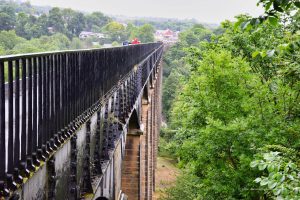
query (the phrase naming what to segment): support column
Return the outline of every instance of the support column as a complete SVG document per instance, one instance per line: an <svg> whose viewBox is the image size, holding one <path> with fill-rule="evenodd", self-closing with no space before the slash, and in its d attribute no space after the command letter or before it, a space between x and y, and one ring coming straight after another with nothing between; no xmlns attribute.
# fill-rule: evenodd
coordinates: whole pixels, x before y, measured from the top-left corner
<svg viewBox="0 0 300 200"><path fill-rule="evenodd" d="M140 138L141 133L142 132L137 129L133 129L135 130L129 130L126 141L125 151L125 155L122 168L122 190L128 197L128 199L133 200L139 200L140 198L140 163Z"/></svg>

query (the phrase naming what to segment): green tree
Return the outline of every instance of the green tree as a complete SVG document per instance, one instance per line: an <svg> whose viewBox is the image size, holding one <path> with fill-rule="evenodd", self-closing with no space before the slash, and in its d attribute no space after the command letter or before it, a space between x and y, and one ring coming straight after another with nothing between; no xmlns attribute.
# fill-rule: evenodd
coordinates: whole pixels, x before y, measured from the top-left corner
<svg viewBox="0 0 300 200"><path fill-rule="evenodd" d="M64 9L63 11L62 9L63 16L63 20L67 30L67 34L69 37L78 36L79 36L80 32L84 29L86 25L85 17L82 12L77 12L71 9Z"/></svg>
<svg viewBox="0 0 300 200"><path fill-rule="evenodd" d="M126 37L125 27L121 24L117 22L113 21L109 23L103 28L104 32L110 36L111 41L115 41L120 42L126 39L125 37Z"/></svg>
<svg viewBox="0 0 300 200"><path fill-rule="evenodd" d="M10 55L11 54L17 54L28 53L32 53L44 51L45 50L40 48L34 43L36 42L29 41L25 41L27 42L20 43L16 45L13 49L8 51Z"/></svg>
<svg viewBox="0 0 300 200"><path fill-rule="evenodd" d="M36 24L39 29L39 34L40 36L45 35L49 35L48 30L48 16L45 14L40 15L37 19Z"/></svg>
<svg viewBox="0 0 300 200"><path fill-rule="evenodd" d="M0 34L0 46L2 46L5 50L9 50L13 48L18 44L22 43L22 42L26 41L25 39L20 37L16 35L15 31L1 31Z"/></svg>
<svg viewBox="0 0 300 200"><path fill-rule="evenodd" d="M25 27L29 20L29 18L27 14L23 12L19 12L21 13L18 13L17 17L15 30L17 35L22 36L20 37L28 38L28 36L26 32Z"/></svg>
<svg viewBox="0 0 300 200"><path fill-rule="evenodd" d="M111 21L112 20L108 17L103 15L103 13L99 12L93 12L93 13L86 16L87 25L87 29L90 30L92 30L94 25L95 26L102 28L103 27Z"/></svg>
<svg viewBox="0 0 300 200"><path fill-rule="evenodd" d="M83 49L83 45L82 41L78 38L74 37L71 42L70 45L70 49Z"/></svg>
<svg viewBox="0 0 300 200"><path fill-rule="evenodd" d="M207 40L207 41L210 40L211 31L207 29L202 25L198 24L195 24L191 29L180 34L180 38L181 40L186 42L188 46L197 45L200 41Z"/></svg>
<svg viewBox="0 0 300 200"><path fill-rule="evenodd" d="M66 31L64 24L63 16L62 12L59 8L55 7L49 11L48 22L48 26L54 28L54 31L62 33L65 33Z"/></svg>
<svg viewBox="0 0 300 200"><path fill-rule="evenodd" d="M137 38L143 43L152 42L154 42L154 27L152 25L148 24L144 24L144 25L135 29L132 29L131 32L130 39Z"/></svg>
<svg viewBox="0 0 300 200"><path fill-rule="evenodd" d="M0 44L0 56L5 55L5 50Z"/></svg>
<svg viewBox="0 0 300 200"><path fill-rule="evenodd" d="M10 6L3 6L1 7L0 8L0 30L12 30L14 28L16 21L15 11L14 7Z"/></svg>
<svg viewBox="0 0 300 200"><path fill-rule="evenodd" d="M274 12L278 18L278 23L274 23L271 15L261 23L253 24L253 18L245 15L238 16L238 23L226 21L222 23L222 32L215 35L203 34L202 27L196 26L180 35L180 41L176 46L181 46L181 50L170 49L166 54L165 62L168 67L173 66L172 59L181 54L192 69L187 81L181 83L171 104L171 115L169 121L169 129L175 133L171 138L168 145L170 152L174 152L180 161L179 165L197 179L186 180L187 184L191 183L199 187L188 193L186 199L298 199L299 177L299 156L295 155L299 146L300 133L299 76L299 35L296 30L298 21L297 12L289 16L290 23L284 23L287 17L284 11L278 11ZM180 199L182 192L178 192L182 186L178 183L166 199ZM274 144L278 145L277 151L282 153L274 155L274 149L268 149L261 155L260 150ZM294 156L290 158L283 150L288 147ZM285 1L291 2L292 10L295 10L294 1ZM164 73L172 75L174 68ZM270 9L275 9L273 0Z"/></svg>

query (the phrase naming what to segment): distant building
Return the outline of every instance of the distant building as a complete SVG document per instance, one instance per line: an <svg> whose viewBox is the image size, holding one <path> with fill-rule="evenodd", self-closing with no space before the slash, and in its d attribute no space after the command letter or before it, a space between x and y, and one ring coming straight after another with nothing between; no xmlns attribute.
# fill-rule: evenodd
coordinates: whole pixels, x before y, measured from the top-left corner
<svg viewBox="0 0 300 200"><path fill-rule="evenodd" d="M167 30L157 30L155 34L155 38L157 41L161 41L167 43L176 43L178 41L179 31L177 31L175 32L169 29L165 29Z"/></svg>
<svg viewBox="0 0 300 200"><path fill-rule="evenodd" d="M108 38L106 37L108 36L102 33L98 33L83 31L79 34L79 38L82 39L88 38L91 37L96 37L100 39Z"/></svg>
<svg viewBox="0 0 300 200"><path fill-rule="evenodd" d="M174 36L174 32L168 29L167 30L163 32L163 36L166 38L170 38Z"/></svg>

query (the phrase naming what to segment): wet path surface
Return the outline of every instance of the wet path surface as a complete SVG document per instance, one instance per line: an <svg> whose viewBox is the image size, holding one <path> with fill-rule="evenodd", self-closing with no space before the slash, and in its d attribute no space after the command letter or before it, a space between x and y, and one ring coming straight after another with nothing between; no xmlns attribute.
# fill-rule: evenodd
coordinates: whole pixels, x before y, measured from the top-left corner
<svg viewBox="0 0 300 200"><path fill-rule="evenodd" d="M156 184L155 182L156 187L155 194L154 192L153 198L154 200L158 200L162 198L163 196L163 191L169 187L173 185L176 180L176 177L180 174L180 170L175 166L175 161L169 158L162 157L158 157L157 160L156 179Z"/></svg>

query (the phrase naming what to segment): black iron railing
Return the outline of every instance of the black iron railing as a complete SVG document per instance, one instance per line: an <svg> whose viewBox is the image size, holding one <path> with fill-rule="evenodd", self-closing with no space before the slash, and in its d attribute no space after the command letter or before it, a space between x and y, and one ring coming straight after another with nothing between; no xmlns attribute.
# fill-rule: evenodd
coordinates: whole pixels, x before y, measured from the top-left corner
<svg viewBox="0 0 300 200"><path fill-rule="evenodd" d="M115 48L57 52L0 57L0 192L5 193L4 186L5 182L10 189L14 189L14 183L22 183L22 177L29 177L29 172L35 170L34 167L39 165L40 161L44 161L55 148L60 139L63 132L75 126L74 119L93 107L102 97L139 63L153 51L162 45L159 43L144 44Z"/></svg>

